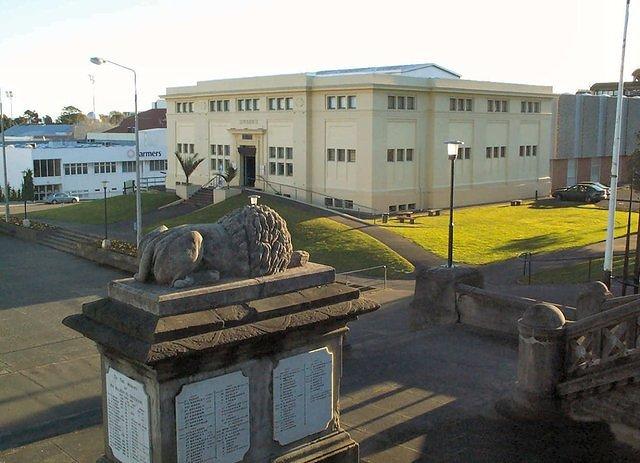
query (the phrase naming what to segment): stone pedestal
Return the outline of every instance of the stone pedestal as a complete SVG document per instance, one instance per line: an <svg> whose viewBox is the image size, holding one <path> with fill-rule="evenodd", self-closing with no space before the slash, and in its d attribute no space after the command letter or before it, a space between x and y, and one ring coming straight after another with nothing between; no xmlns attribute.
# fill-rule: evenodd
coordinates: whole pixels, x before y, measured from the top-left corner
<svg viewBox="0 0 640 463"><path fill-rule="evenodd" d="M358 444L340 427L339 402L343 339L347 322L378 308L376 303L361 298L358 291L335 282L335 271L329 267L310 263L279 274L244 280L224 281L216 285L178 290L136 282L132 278L110 282L107 298L83 305L82 314L67 317L63 323L95 341L102 355L103 409L106 462L264 462L292 463L315 462L358 462Z"/></svg>

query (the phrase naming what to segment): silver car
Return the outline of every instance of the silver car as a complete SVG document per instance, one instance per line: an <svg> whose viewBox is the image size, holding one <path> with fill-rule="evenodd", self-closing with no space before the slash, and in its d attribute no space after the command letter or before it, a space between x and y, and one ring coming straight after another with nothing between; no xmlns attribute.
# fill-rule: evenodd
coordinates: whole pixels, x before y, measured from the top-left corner
<svg viewBox="0 0 640 463"><path fill-rule="evenodd" d="M72 203L76 203L80 201L79 197L70 195L66 193L61 192L57 192L49 195L45 198L45 204Z"/></svg>

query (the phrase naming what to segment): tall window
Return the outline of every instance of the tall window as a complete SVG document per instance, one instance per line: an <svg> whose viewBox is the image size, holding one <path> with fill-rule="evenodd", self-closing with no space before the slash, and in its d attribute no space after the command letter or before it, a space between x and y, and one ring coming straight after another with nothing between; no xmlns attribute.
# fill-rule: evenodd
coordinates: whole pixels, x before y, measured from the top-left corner
<svg viewBox="0 0 640 463"><path fill-rule="evenodd" d="M125 173L131 173L136 171L136 161L122 161L122 172Z"/></svg>
<svg viewBox="0 0 640 463"><path fill-rule="evenodd" d="M356 109L357 103L355 95L341 95L337 96L333 95L326 96L326 109L330 110L339 109Z"/></svg>
<svg viewBox="0 0 640 463"><path fill-rule="evenodd" d="M469 111L467 112L473 111L473 100L469 98L450 98L450 103L449 107L450 111Z"/></svg>
<svg viewBox="0 0 640 463"><path fill-rule="evenodd" d="M33 160L34 172L34 177L48 177L61 176L61 159L41 159L39 160Z"/></svg>

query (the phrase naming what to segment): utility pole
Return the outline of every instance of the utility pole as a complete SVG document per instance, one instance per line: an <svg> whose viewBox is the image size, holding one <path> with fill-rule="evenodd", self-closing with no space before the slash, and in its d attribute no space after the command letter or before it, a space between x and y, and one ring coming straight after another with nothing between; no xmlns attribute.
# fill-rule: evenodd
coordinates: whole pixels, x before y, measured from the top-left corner
<svg viewBox="0 0 640 463"><path fill-rule="evenodd" d="M620 69L617 98L616 113L611 170L611 176L607 231L605 253L603 271L603 279L607 287L611 288L611 279L613 267L613 249L614 239L615 217L617 198L618 176L618 168L620 152L623 95L624 91L624 64L630 0L626 0L626 5Z"/></svg>
<svg viewBox="0 0 640 463"><path fill-rule="evenodd" d="M10 209L9 208L9 190L7 168L7 163L5 142L4 125L4 117L2 99L2 94L0 90L0 128L1 136L0 141L2 144L3 168L4 174L4 185L5 207L5 221L9 222Z"/></svg>

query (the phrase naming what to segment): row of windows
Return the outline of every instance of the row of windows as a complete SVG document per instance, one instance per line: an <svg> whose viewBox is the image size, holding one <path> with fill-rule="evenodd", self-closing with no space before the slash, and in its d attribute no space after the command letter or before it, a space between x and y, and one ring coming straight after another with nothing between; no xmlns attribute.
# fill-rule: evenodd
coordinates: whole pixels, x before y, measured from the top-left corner
<svg viewBox="0 0 640 463"><path fill-rule="evenodd" d="M522 145L520 146L519 147L519 154L521 157L530 156L537 156L537 145Z"/></svg>
<svg viewBox="0 0 640 463"><path fill-rule="evenodd" d="M64 165L65 175L80 175L88 173L88 163L68 163Z"/></svg>
<svg viewBox="0 0 640 463"><path fill-rule="evenodd" d="M176 112L179 113L193 113L194 103L192 102L179 102L177 103L176 104Z"/></svg>
<svg viewBox="0 0 640 463"><path fill-rule="evenodd" d="M149 170L152 171L166 171L168 166L167 164L167 160L150 160L149 163Z"/></svg>
<svg viewBox="0 0 640 463"><path fill-rule="evenodd" d="M227 171L230 165L230 159L212 158L210 160L210 164L211 170L220 172L224 172Z"/></svg>
<svg viewBox="0 0 640 463"><path fill-rule="evenodd" d="M392 205L388 206L388 210L391 214L392 213L399 211L414 210L416 209L416 204L414 203L409 203L407 204Z"/></svg>
<svg viewBox="0 0 640 463"><path fill-rule="evenodd" d="M352 95L344 95L336 96L332 95L326 97L326 109L330 110L341 109L356 109L357 105L356 96Z"/></svg>
<svg viewBox="0 0 640 463"><path fill-rule="evenodd" d="M177 146L177 152L180 153L186 153L193 154L195 150L195 145L192 143L178 143Z"/></svg>
<svg viewBox="0 0 640 463"><path fill-rule="evenodd" d="M411 96L400 96L388 95L388 109L409 110L415 110L415 98Z"/></svg>
<svg viewBox="0 0 640 463"><path fill-rule="evenodd" d="M461 160L466 159L470 159L471 153L471 147L459 147L456 159Z"/></svg>
<svg viewBox="0 0 640 463"><path fill-rule="evenodd" d="M116 162L96 162L98 163L94 163L94 171L96 174L98 173L102 174L107 173L115 173L116 171Z"/></svg>
<svg viewBox="0 0 640 463"><path fill-rule="evenodd" d="M293 163L269 162L269 175L289 176L293 176Z"/></svg>
<svg viewBox="0 0 640 463"><path fill-rule="evenodd" d="M293 97L279 97L277 98L268 98L268 106L269 110L293 110Z"/></svg>
<svg viewBox="0 0 640 463"><path fill-rule="evenodd" d="M269 146L269 158L273 159L277 157L279 159L284 159L286 156L286 159L293 159L293 147L279 147Z"/></svg>
<svg viewBox="0 0 640 463"><path fill-rule="evenodd" d="M227 112L230 110L229 107L230 100L226 99L224 100L213 100L209 101L209 110L212 112Z"/></svg>
<svg viewBox="0 0 640 463"><path fill-rule="evenodd" d="M496 146L492 147L486 147L486 158L502 158L506 157L506 146Z"/></svg>
<svg viewBox="0 0 640 463"><path fill-rule="evenodd" d="M122 172L125 173L132 173L136 171L136 161L123 161L122 164Z"/></svg>
<svg viewBox="0 0 640 463"><path fill-rule="evenodd" d="M401 162L405 161L412 162L413 160L413 154L414 150L411 148L399 148L395 149L387 149L387 162Z"/></svg>
<svg viewBox="0 0 640 463"><path fill-rule="evenodd" d="M473 111L473 99L457 98L459 99L454 98L450 98L450 111Z"/></svg>
<svg viewBox="0 0 640 463"><path fill-rule="evenodd" d="M328 148L327 151L327 161L350 162L356 162L356 149Z"/></svg>
<svg viewBox="0 0 640 463"><path fill-rule="evenodd" d="M214 155L223 156L230 156L230 145L215 144L211 144L213 145L210 145L210 154L216 156Z"/></svg>
<svg viewBox="0 0 640 463"><path fill-rule="evenodd" d="M238 99L237 102L237 111L259 111L259 99L255 98L253 99Z"/></svg>
<svg viewBox="0 0 640 463"><path fill-rule="evenodd" d="M540 102L534 101L521 101L521 113L540 113Z"/></svg>
<svg viewBox="0 0 640 463"><path fill-rule="evenodd" d="M490 112L508 112L508 101L506 100L487 100L487 111Z"/></svg>
<svg viewBox="0 0 640 463"><path fill-rule="evenodd" d="M34 177L46 177L59 176L61 175L60 164L60 159L43 159L41 160L33 160L34 172Z"/></svg>
<svg viewBox="0 0 640 463"><path fill-rule="evenodd" d="M349 209L353 209L354 204L352 200L347 199L331 198L327 198L326 197L324 202L326 207L331 207Z"/></svg>

